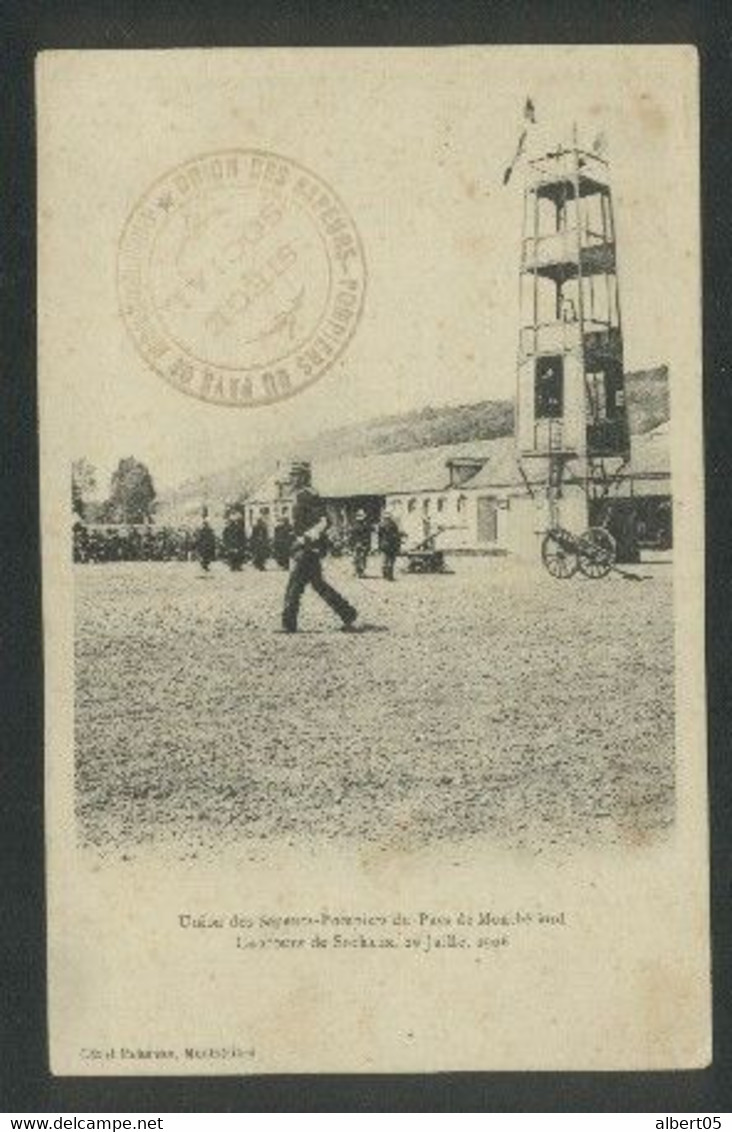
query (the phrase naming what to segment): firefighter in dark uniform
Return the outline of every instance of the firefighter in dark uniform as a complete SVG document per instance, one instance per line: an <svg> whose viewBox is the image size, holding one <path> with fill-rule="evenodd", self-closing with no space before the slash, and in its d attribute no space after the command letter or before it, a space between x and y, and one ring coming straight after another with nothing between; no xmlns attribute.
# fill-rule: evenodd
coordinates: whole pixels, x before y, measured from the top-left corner
<svg viewBox="0 0 732 1132"><path fill-rule="evenodd" d="M300 600L308 583L340 618L345 629L352 627L357 618L357 610L322 578L321 559L325 552L328 521L324 505L316 492L301 483L297 490L292 519L294 539L290 572L286 589L282 619L283 630L292 633L296 632Z"/></svg>
<svg viewBox="0 0 732 1132"><path fill-rule="evenodd" d="M357 510L350 532L350 545L352 550L355 573L357 577L363 577L365 573L368 557L371 547L371 527L364 510Z"/></svg>
<svg viewBox="0 0 732 1132"><path fill-rule="evenodd" d="M197 534L197 550L200 563L204 571L208 572L210 565L216 558L216 538L214 533L207 518L204 518L202 525Z"/></svg>
<svg viewBox="0 0 732 1132"><path fill-rule="evenodd" d="M222 542L224 555L232 571L240 571L246 558L247 546L246 534L243 514L237 510L231 510L222 534Z"/></svg>
<svg viewBox="0 0 732 1132"><path fill-rule="evenodd" d="M261 570L265 569L266 562L270 554L269 537L267 526L264 518L260 516L256 521L252 529L249 542L252 561L256 569Z"/></svg>
<svg viewBox="0 0 732 1132"><path fill-rule="evenodd" d="M277 565L286 570L289 569L293 537L293 532L292 527L288 518L284 517L279 520L276 525L273 534L273 556Z"/></svg>
<svg viewBox="0 0 732 1132"><path fill-rule="evenodd" d="M382 576L387 580L394 581L394 566L401 547L402 533L393 517L386 512L381 519L378 530L378 537L379 549L382 554Z"/></svg>
<svg viewBox="0 0 732 1132"><path fill-rule="evenodd" d="M89 545L88 534L85 524L80 520L75 520L73 527L73 561L82 563L87 562L89 558Z"/></svg>

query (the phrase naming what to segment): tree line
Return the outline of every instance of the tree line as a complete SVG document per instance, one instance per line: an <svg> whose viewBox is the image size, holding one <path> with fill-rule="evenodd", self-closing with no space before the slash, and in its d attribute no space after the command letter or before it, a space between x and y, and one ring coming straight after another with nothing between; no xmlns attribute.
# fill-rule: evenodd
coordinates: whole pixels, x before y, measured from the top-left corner
<svg viewBox="0 0 732 1132"><path fill-rule="evenodd" d="M153 521L157 497L151 473L145 464L133 457L122 458L111 475L108 497L100 501L93 500L98 485L96 469L84 456L72 462L71 499L73 512L81 521L114 524L143 524Z"/></svg>

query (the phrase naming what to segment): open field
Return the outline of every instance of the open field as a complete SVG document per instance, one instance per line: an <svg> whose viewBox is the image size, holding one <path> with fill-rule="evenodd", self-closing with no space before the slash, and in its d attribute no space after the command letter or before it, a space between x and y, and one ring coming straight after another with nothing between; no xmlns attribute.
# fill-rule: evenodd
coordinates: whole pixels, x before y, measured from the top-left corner
<svg viewBox="0 0 732 1132"><path fill-rule="evenodd" d="M325 573L359 609L365 631L344 635L329 610L309 591L304 597L299 635L277 633L285 575L276 570L232 574L218 563L206 579L196 564L136 563L76 567L77 667L76 729L77 806L82 842L115 854L155 840L178 845L182 853L251 838L348 837L408 846L481 835L532 851L553 845L653 841L673 819L673 655L671 567L642 567L651 577L640 585L622 579L554 581L538 567L522 572L507 559L455 559L452 575L354 580L348 563L326 561Z"/></svg>

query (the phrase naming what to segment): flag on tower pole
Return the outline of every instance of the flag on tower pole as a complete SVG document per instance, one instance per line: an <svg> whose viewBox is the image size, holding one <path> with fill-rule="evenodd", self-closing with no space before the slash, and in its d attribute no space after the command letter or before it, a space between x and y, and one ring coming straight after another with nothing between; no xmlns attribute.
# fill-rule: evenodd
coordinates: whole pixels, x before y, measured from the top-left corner
<svg viewBox="0 0 732 1132"><path fill-rule="evenodd" d="M523 155L530 126L536 124L536 115L533 100L528 96L525 102L523 116L524 124L518 140L515 152L510 164L506 167L503 177L503 182L504 186L508 184L513 173L515 166Z"/></svg>

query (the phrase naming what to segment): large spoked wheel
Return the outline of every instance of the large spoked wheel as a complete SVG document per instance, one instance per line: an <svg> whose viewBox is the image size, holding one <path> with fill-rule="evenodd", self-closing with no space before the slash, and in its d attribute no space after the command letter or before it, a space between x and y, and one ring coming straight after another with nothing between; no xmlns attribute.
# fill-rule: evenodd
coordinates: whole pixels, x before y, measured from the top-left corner
<svg viewBox="0 0 732 1132"><path fill-rule="evenodd" d="M578 560L580 571L588 578L598 579L606 576L616 563L617 551L615 539L605 528L598 527L589 529L577 540Z"/></svg>
<svg viewBox="0 0 732 1132"><path fill-rule="evenodd" d="M579 564L576 541L569 532L561 528L553 528L546 533L542 541L541 552L543 564L552 577L563 579L572 577L576 573Z"/></svg>

